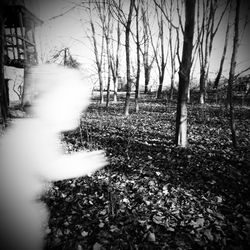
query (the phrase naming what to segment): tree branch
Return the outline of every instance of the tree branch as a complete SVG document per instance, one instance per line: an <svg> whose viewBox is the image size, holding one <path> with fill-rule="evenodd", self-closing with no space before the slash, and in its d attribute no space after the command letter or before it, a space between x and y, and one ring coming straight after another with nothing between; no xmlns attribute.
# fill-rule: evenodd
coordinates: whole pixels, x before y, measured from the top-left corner
<svg viewBox="0 0 250 250"><path fill-rule="evenodd" d="M74 6L64 12L58 15L54 16L50 18L49 19L49 20L53 20L65 15L66 14L68 13L77 7L78 6Z"/></svg>

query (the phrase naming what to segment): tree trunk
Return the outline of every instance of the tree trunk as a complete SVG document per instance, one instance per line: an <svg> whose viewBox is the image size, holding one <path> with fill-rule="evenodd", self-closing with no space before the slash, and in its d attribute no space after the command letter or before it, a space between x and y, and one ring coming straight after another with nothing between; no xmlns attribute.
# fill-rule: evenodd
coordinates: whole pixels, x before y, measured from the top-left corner
<svg viewBox="0 0 250 250"><path fill-rule="evenodd" d="M177 50L179 49L177 45L178 45L178 41L173 37L173 28L172 24L169 24L169 44L170 54L171 72L171 83L170 87L169 96L170 101L174 100L173 99L174 89L174 82L176 70L176 62L175 62L177 54ZM173 8L174 0L171 0L170 2L170 6L169 15L170 21L173 21ZM175 43L173 46L173 41L175 41Z"/></svg>
<svg viewBox="0 0 250 250"><path fill-rule="evenodd" d="M232 141L233 147L237 148L237 143L234 115L234 109L232 97L233 97L233 91L232 86L234 81L235 75L236 63L236 59L238 50L239 42L239 16L241 0L237 0L236 3L236 10L234 28L234 33L233 48L230 66L229 78L228 83L228 98L230 110L230 117L229 121L231 130Z"/></svg>
<svg viewBox="0 0 250 250"><path fill-rule="evenodd" d="M116 62L112 62L111 60L111 69L113 82L114 88L114 93L113 102L115 103L117 102L118 88L118 65L117 67ZM119 63L118 58L117 56L117 63Z"/></svg>
<svg viewBox="0 0 250 250"><path fill-rule="evenodd" d="M113 27L110 27L111 15L110 5L108 5L108 14L107 12L108 17L107 18L103 17L103 31L105 35L107 56L108 69L108 73L107 90L106 107L107 108L109 107L110 97L110 90L111 72L111 51L110 40L111 28ZM106 20L106 24L105 22ZM104 6L105 8L105 5Z"/></svg>
<svg viewBox="0 0 250 250"><path fill-rule="evenodd" d="M199 99L200 104L204 104L205 103L206 89L206 71L204 66L201 66L200 73L200 85L199 83L200 87L200 101Z"/></svg>
<svg viewBox="0 0 250 250"><path fill-rule="evenodd" d="M113 82L114 87L114 91L113 102L115 103L117 102L118 92L118 84L119 68L119 64L120 46L120 22L118 18L117 23L117 36L116 40L118 40L115 42L116 44L116 49L115 53L114 51L113 45L114 43L114 39L112 39L112 55L110 59L111 61L111 67ZM121 0L119 0L118 3L118 8L122 7L121 6ZM112 32L111 33L112 35Z"/></svg>
<svg viewBox="0 0 250 250"><path fill-rule="evenodd" d="M98 74L99 82L100 90L100 94L99 101L101 105L104 101L104 95L103 86L103 82L102 73L101 66L98 66Z"/></svg>
<svg viewBox="0 0 250 250"><path fill-rule="evenodd" d="M148 94L148 90L150 75L149 58L149 53L148 55L149 47L149 42L148 25L148 20L147 16L148 6L146 6L146 11L144 7L144 2L142 2L142 14L143 28L143 32L144 50L143 55L144 73L145 83L144 94Z"/></svg>
<svg viewBox="0 0 250 250"><path fill-rule="evenodd" d="M161 99L162 97L162 93L164 77L165 69L166 65L165 61L164 44L164 33L163 18L163 14L161 11L161 15L159 25L160 26L159 28L160 30L159 35L161 43L161 60L160 64L158 68L160 69L159 72L159 85L157 93L157 99ZM163 7L163 0L161 0L161 7ZM167 57L166 60L167 62Z"/></svg>
<svg viewBox="0 0 250 250"><path fill-rule="evenodd" d="M186 147L188 143L187 136L187 95L191 66L191 61L193 46L194 25L195 17L195 0L185 0L185 18L186 16L185 25L182 58L179 71L179 77L178 100L177 104L176 127L176 131L175 142L177 146Z"/></svg>
<svg viewBox="0 0 250 250"><path fill-rule="evenodd" d="M107 95L106 104L106 108L110 107L109 106L110 98L110 82L111 78L110 73L110 69L108 69L108 74L107 89Z"/></svg>
<svg viewBox="0 0 250 250"><path fill-rule="evenodd" d="M117 99L118 93L117 80L117 76L114 81L113 79L114 87L114 91L113 102L116 103L117 103L118 97Z"/></svg>
<svg viewBox="0 0 250 250"><path fill-rule="evenodd" d="M132 18L132 14L134 6L135 0L130 0L130 7L129 11L128 18L125 30L125 41L126 59L126 63L127 87L126 96L124 112L125 116L128 116L129 114L129 110L131 91L131 84L130 65L130 33Z"/></svg>
<svg viewBox="0 0 250 250"><path fill-rule="evenodd" d="M115 70L115 74L116 76L114 82L114 100L113 100L116 104L117 100L118 90L118 84L119 68L119 58L120 42L120 25L118 20L117 29L117 48L116 53ZM119 7L120 5L120 0L119 1Z"/></svg>
<svg viewBox="0 0 250 250"><path fill-rule="evenodd" d="M157 99L161 99L162 98L162 94L163 82L163 78L162 74L160 74L159 79L159 84L157 94Z"/></svg>
<svg viewBox="0 0 250 250"><path fill-rule="evenodd" d="M171 80L170 93L169 97L170 101L173 101L174 87L174 75L175 74L171 73Z"/></svg>
<svg viewBox="0 0 250 250"><path fill-rule="evenodd" d="M149 81L149 77L150 73L149 75L150 70L149 69L148 64L146 65L144 65L144 69L145 79L145 86L144 93L147 94L148 92Z"/></svg>
<svg viewBox="0 0 250 250"><path fill-rule="evenodd" d="M137 60L137 65L136 82L135 99L135 112L138 113L139 111L139 94L140 72L140 45L139 28L139 2L138 0L137 5L135 8L136 12L136 42Z"/></svg>
<svg viewBox="0 0 250 250"><path fill-rule="evenodd" d="M114 88L114 93L113 102L116 103L117 101L117 92L118 86L117 88L118 82L118 78L116 72L115 74L115 69L113 63L111 63L111 69L113 82Z"/></svg>
<svg viewBox="0 0 250 250"><path fill-rule="evenodd" d="M188 85L187 99L187 103L190 103L191 101L191 90L190 81Z"/></svg>
<svg viewBox="0 0 250 250"><path fill-rule="evenodd" d="M63 61L65 67L66 65L67 67L67 48L65 48L64 51L64 63Z"/></svg>
<svg viewBox="0 0 250 250"><path fill-rule="evenodd" d="M104 101L104 95L103 86L102 69L102 63L100 59L99 61L98 52L96 39L95 30L94 24L91 18L90 22L92 31L92 36L94 47L94 51L96 63L98 74L99 82L100 92L100 96L99 101L101 105ZM104 49L102 48L101 48L102 51ZM103 47L103 45L101 46Z"/></svg>
<svg viewBox="0 0 250 250"><path fill-rule="evenodd" d="M109 107L110 99L110 89L111 73L111 62L109 50L110 49L109 46L110 48L109 43L109 37L106 37L107 54L108 58L108 74L107 89L106 107L107 108Z"/></svg>

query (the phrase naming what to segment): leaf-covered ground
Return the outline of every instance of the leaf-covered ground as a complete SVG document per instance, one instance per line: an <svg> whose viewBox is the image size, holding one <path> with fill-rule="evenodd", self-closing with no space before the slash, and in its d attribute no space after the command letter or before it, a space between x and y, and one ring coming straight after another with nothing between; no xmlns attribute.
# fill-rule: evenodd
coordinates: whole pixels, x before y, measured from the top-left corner
<svg viewBox="0 0 250 250"><path fill-rule="evenodd" d="M82 118L81 128L64 134L63 139L66 151L70 152L85 149L105 149L110 162L109 166L93 175L69 181L57 182L44 198L50 209L51 216L47 233L47 249L180 249L250 249L250 113L250 109L245 107L236 108L236 116L237 134L240 147L236 150L231 148L230 132L227 115L224 109L218 106L207 105L206 107L194 106L189 106L189 147L185 149L175 147L173 143L175 128L176 105L172 104L164 104L151 101L142 104L139 114L132 113L129 117L123 117L123 103L113 104L108 111L96 104L92 104L88 111Z"/></svg>

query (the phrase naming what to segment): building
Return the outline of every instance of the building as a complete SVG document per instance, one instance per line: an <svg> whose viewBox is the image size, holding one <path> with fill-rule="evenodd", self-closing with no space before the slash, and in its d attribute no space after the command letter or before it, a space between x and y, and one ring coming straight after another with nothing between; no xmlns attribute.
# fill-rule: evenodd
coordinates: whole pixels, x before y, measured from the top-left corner
<svg viewBox="0 0 250 250"><path fill-rule="evenodd" d="M25 6L24 0L8 1L4 9L4 15L5 49L5 65L23 68L25 64L26 65L33 65L37 64L37 53L35 39L35 27L42 24L43 22L29 11Z"/></svg>
<svg viewBox="0 0 250 250"><path fill-rule="evenodd" d="M1 116L5 119L7 115L8 105L12 100L21 102L24 73L24 69L26 66L35 65L38 63L35 34L35 28L43 23L42 21L26 8L24 0L2 0L1 5L1 63L1 83L0 90Z"/></svg>

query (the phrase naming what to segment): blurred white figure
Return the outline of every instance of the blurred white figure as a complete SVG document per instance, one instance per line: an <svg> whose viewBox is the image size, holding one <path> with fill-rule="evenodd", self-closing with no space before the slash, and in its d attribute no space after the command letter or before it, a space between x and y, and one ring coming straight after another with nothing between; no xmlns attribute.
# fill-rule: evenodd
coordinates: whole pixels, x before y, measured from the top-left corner
<svg viewBox="0 0 250 250"><path fill-rule="evenodd" d="M32 92L34 101L31 108L32 118L29 118L17 120L0 140L0 155L1 159L0 170L0 249L17 250L38 250L43 248L44 229L48 220L48 212L46 207L39 199L45 190L46 183L59 180L83 176L91 173L106 165L106 160L103 151L85 152L79 152L65 155L61 147L59 135L60 132L73 129L78 126L81 112L87 108L90 100L90 87L83 80L80 73L75 70L53 65L41 65L33 68L27 80L35 83Z"/></svg>

